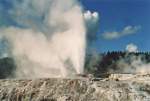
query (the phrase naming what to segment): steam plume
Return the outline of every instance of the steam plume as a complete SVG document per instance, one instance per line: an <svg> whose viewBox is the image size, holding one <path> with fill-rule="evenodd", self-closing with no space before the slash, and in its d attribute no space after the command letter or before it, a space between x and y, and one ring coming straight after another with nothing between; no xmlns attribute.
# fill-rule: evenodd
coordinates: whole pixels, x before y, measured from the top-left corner
<svg viewBox="0 0 150 101"><path fill-rule="evenodd" d="M130 43L132 44L128 44L126 47L126 51L127 51L124 57L119 57L118 61L116 61L116 67L118 68L114 69L116 70L110 69L110 72L114 72L125 73L143 73L141 74L146 73L150 73L150 64L147 59L145 54L143 53L144 54L140 54L138 53L138 49L137 45Z"/></svg>
<svg viewBox="0 0 150 101"><path fill-rule="evenodd" d="M84 73L84 60L86 44L86 29L84 21L84 17L82 13L82 8L79 3L75 0L38 0L40 1L34 0L23 0L21 1L17 0L12 1L12 7L9 11L9 13L12 17L13 21L16 22L16 26L12 26L1 28L0 33L2 34L3 38L7 39L9 46L10 44L11 55L14 57L17 64L17 69L14 76L21 78L26 78L30 77L34 78L41 77L64 77L73 73Z"/></svg>
<svg viewBox="0 0 150 101"><path fill-rule="evenodd" d="M130 54L126 54L125 58L118 59L120 60L116 62L118 63L116 63L118 68L117 68L116 72L123 73L143 73L141 74L146 73L150 73L150 63L147 63L145 57L142 55L136 56L133 54L128 55Z"/></svg>
<svg viewBox="0 0 150 101"><path fill-rule="evenodd" d="M131 52L137 52L138 50L138 48L135 44L131 43L126 46L126 51Z"/></svg>

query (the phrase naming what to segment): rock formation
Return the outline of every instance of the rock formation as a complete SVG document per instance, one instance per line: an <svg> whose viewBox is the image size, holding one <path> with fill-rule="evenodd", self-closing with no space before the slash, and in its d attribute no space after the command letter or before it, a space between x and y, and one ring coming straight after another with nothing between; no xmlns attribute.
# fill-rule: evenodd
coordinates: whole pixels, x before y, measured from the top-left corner
<svg viewBox="0 0 150 101"><path fill-rule="evenodd" d="M6 79L0 80L0 101L150 101L150 75L148 74L110 74L109 77L105 78L82 77L68 78L47 78L43 79L23 80L18 80L12 79L10 80Z"/></svg>

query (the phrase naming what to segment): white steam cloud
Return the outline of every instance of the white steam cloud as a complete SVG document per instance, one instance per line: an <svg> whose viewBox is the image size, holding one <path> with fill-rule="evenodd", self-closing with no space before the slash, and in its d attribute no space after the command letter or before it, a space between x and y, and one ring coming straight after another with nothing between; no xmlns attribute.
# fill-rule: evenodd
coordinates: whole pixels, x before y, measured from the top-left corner
<svg viewBox="0 0 150 101"><path fill-rule="evenodd" d="M126 46L126 51L129 52L138 52L138 48L135 44L131 43Z"/></svg>
<svg viewBox="0 0 150 101"><path fill-rule="evenodd" d="M134 34L138 31L140 31L138 30L142 27L140 26L126 26L123 30L119 32L117 31L110 32L106 32L102 34L103 38L109 40L115 39L125 36Z"/></svg>
<svg viewBox="0 0 150 101"><path fill-rule="evenodd" d="M150 73L150 63L147 63L145 57L142 55L135 56L135 54L126 54L125 58L120 58L118 62L117 60L117 64L116 62L118 69L117 67L116 72L121 73L139 73L143 74ZM111 73L113 70L110 70Z"/></svg>
<svg viewBox="0 0 150 101"><path fill-rule="evenodd" d="M115 72L113 71L120 73L138 73L143 74L150 73L150 63L148 62L147 61L146 55L142 54L139 54L138 52L138 48L135 44L131 43L132 44L128 44L126 48L127 53L126 53L124 57L119 57L119 59L116 63L117 70L116 68L116 70L110 69L110 72Z"/></svg>
<svg viewBox="0 0 150 101"><path fill-rule="evenodd" d="M83 16L81 5L75 0L38 0L23 0L21 1L17 0L13 0L13 8L8 12L12 15L12 19L17 23L17 26L10 26L5 28L1 28L0 33L7 40L11 50L11 54L15 59L17 66L16 73L15 71L15 76L20 78L24 78L51 77L65 77L70 74L75 73L79 74L84 72L84 62L86 43L86 33L85 18L91 20L88 13ZM92 20L93 24L97 22L98 17L98 13L93 13L92 16L97 19Z"/></svg>

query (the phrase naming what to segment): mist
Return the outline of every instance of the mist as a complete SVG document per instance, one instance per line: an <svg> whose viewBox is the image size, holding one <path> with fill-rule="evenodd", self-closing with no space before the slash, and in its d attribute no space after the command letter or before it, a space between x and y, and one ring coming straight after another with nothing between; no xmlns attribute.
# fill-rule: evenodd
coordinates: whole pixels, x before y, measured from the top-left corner
<svg viewBox="0 0 150 101"><path fill-rule="evenodd" d="M21 1L17 0L12 1L12 8L8 11L12 18L15 23L16 21L16 26L10 25L6 27L0 28L0 33L2 38L8 41L6 47L8 48L9 52L8 51L9 56L13 57L18 68L14 71L15 78L32 78L53 77L65 77L76 74L80 74L84 73L84 64L86 45L86 33L87 29L85 24L86 24L84 15L84 11L81 5L77 0L68 0L66 3L66 0L39 0L37 3L37 0L23 0Z"/></svg>

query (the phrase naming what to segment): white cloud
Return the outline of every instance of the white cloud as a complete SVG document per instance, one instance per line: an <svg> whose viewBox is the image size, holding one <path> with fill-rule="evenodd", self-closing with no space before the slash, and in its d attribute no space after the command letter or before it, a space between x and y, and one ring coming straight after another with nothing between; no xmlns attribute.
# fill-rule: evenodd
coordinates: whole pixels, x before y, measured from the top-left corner
<svg viewBox="0 0 150 101"><path fill-rule="evenodd" d="M137 52L138 50L138 48L135 44L131 43L126 46L126 51L131 52Z"/></svg>
<svg viewBox="0 0 150 101"><path fill-rule="evenodd" d="M107 40L115 39L125 36L134 34L138 31L140 30L141 26L128 26L124 27L124 29L122 31L118 32L119 31L107 32L103 33L102 35L104 39L109 39Z"/></svg>
<svg viewBox="0 0 150 101"><path fill-rule="evenodd" d="M85 20L91 23L94 23L98 21L99 19L99 14L97 12L93 12L92 14L92 12L88 10L88 11L85 12L84 15Z"/></svg>

